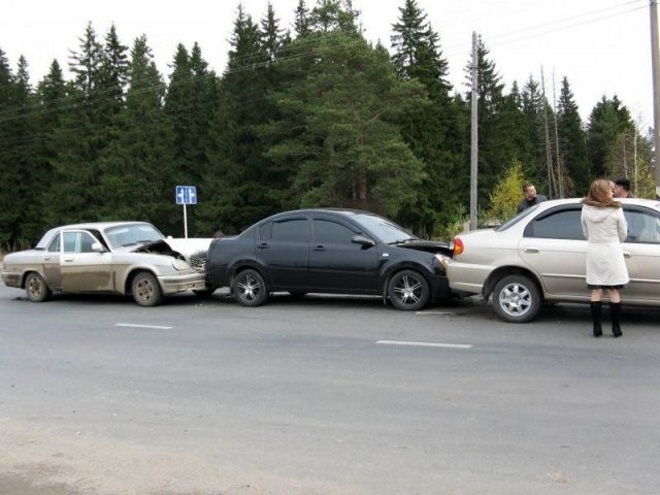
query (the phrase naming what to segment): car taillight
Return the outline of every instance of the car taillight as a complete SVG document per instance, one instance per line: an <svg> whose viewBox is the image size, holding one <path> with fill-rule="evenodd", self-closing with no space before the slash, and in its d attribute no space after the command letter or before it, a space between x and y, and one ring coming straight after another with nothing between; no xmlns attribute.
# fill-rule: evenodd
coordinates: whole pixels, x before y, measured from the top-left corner
<svg viewBox="0 0 660 495"><path fill-rule="evenodd" d="M462 254L464 250L464 245L460 237L456 237L454 240L454 244L453 255L456 256Z"/></svg>

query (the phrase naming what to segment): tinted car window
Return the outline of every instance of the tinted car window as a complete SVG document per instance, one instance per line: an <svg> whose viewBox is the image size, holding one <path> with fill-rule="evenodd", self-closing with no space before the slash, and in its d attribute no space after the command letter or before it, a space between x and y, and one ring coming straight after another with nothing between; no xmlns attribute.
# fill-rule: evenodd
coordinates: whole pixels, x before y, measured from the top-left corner
<svg viewBox="0 0 660 495"><path fill-rule="evenodd" d="M354 218L371 233L385 243L391 244L417 238L407 232L400 226L384 218L375 215L363 214L357 214Z"/></svg>
<svg viewBox="0 0 660 495"><path fill-rule="evenodd" d="M272 228L271 239L277 241L290 241L305 242L308 240L307 227L307 219L291 219L293 220L272 221Z"/></svg>
<svg viewBox="0 0 660 495"><path fill-rule="evenodd" d="M326 220L315 219L313 223L314 233L314 242L331 243L350 243L352 238L357 234L345 226L335 222Z"/></svg>
<svg viewBox="0 0 660 495"><path fill-rule="evenodd" d="M625 215L628 226L628 233L627 242L636 243L660 243L660 218L651 212L636 210L624 210Z"/></svg>
<svg viewBox="0 0 660 495"><path fill-rule="evenodd" d="M576 208L559 210L540 215L529 223L525 229L524 237L577 240L584 240L581 224L581 206Z"/></svg>
<svg viewBox="0 0 660 495"><path fill-rule="evenodd" d="M524 210L515 216L496 228L495 227L495 231L504 231L508 229L519 222L527 216L533 213L538 207L539 203L538 203Z"/></svg>

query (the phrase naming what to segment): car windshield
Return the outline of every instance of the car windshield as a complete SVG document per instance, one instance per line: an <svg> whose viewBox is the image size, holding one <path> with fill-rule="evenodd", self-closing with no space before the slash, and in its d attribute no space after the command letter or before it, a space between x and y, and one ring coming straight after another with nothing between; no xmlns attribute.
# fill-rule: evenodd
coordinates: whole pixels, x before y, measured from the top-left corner
<svg viewBox="0 0 660 495"><path fill-rule="evenodd" d="M501 225L494 230L497 232L504 231L508 229L529 215L537 209L538 209L539 204L536 204L526 209Z"/></svg>
<svg viewBox="0 0 660 495"><path fill-rule="evenodd" d="M129 224L112 227L105 230L106 236L112 248L117 248L157 241L166 237L152 225L147 223L141 223L139 224Z"/></svg>
<svg viewBox="0 0 660 495"><path fill-rule="evenodd" d="M417 237L413 236L407 232L401 227L385 218L374 215L364 214L357 214L356 218L360 224L366 228L371 234L375 236L383 242L388 244L403 243L412 240L417 239Z"/></svg>

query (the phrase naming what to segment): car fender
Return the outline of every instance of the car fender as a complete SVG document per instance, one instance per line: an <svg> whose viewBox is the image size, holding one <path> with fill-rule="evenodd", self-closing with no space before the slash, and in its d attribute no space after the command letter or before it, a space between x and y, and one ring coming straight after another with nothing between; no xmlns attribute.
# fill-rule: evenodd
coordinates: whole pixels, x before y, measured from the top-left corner
<svg viewBox="0 0 660 495"><path fill-rule="evenodd" d="M536 273L528 268L516 265L508 265L506 266L500 266L494 269L487 278L483 285L481 294L484 300L488 300L490 297L498 281L506 276L514 274L523 275L529 277L538 287L543 298L544 291L542 283Z"/></svg>
<svg viewBox="0 0 660 495"><path fill-rule="evenodd" d="M254 259L249 258L245 258L236 261L231 264L227 269L227 286L231 287L235 278L237 274L246 269L253 269L258 271L264 279L266 283L270 285L270 280L266 275L266 271L263 265Z"/></svg>

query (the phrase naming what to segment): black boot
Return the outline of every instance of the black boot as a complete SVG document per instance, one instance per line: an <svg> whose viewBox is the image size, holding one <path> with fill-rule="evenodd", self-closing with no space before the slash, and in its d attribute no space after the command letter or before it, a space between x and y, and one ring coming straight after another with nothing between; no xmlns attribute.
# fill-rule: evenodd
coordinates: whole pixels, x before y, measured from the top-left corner
<svg viewBox="0 0 660 495"><path fill-rule="evenodd" d="M617 338L622 336L622 332L620 326L620 319L621 303L616 303L610 302L610 308L612 323L612 332L614 337Z"/></svg>
<svg viewBox="0 0 660 495"><path fill-rule="evenodd" d="M601 311L602 305L601 301L591 301L590 304L593 323L593 333L594 337L598 337L602 336L601 315Z"/></svg>

